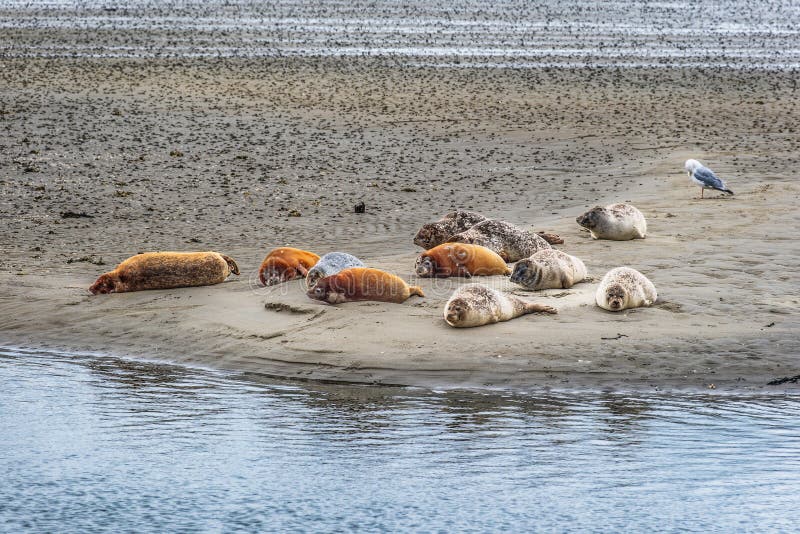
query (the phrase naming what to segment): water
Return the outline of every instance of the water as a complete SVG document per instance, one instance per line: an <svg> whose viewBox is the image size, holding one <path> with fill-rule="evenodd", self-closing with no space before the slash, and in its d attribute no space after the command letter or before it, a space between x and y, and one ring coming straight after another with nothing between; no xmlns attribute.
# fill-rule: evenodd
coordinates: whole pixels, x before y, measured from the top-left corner
<svg viewBox="0 0 800 534"><path fill-rule="evenodd" d="M103 0L48 0L18 1L0 0L0 57L151 57L379 57L410 65L531 67L618 66L721 66L737 68L791 69L800 67L800 3L793 1L762 2L733 0L710 2L628 0L600 2L549 0L543 2L470 0L457 2L370 0L300 2L296 0L257 2L245 0L107 2Z"/></svg>
<svg viewBox="0 0 800 534"><path fill-rule="evenodd" d="M528 395L497 392L430 392L397 388L348 387L278 383L230 374L113 359L3 350L0 361L0 531L84 532L97 530L148 532L179 531L344 531L356 529L378 531L621 530L635 524L637 530L794 530L800 498L800 399L778 395L756 398L614 394Z"/></svg>

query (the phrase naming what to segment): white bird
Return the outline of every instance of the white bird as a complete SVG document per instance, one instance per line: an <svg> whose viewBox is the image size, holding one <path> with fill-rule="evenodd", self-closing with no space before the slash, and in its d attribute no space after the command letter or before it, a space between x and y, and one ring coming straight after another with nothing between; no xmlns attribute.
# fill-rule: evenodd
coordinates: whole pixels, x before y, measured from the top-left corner
<svg viewBox="0 0 800 534"><path fill-rule="evenodd" d="M723 181L718 177L707 167L702 164L698 160L690 159L685 162L685 169L690 179L701 187L701 199L705 189L709 189L718 190L733 195L733 191L727 189Z"/></svg>

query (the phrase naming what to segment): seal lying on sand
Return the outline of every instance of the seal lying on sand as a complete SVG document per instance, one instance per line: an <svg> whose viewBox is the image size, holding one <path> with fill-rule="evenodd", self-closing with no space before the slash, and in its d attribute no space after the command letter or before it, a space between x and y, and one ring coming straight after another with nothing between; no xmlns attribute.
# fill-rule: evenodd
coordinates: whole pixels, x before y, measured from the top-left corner
<svg viewBox="0 0 800 534"><path fill-rule="evenodd" d="M654 284L641 273L634 269L627 267L619 267L609 271L602 279L596 293L596 302L599 307L611 311L620 311L626 309L652 305L657 299L657 292Z"/></svg>
<svg viewBox="0 0 800 534"><path fill-rule="evenodd" d="M211 285L221 283L232 273L238 275L240 271L235 261L226 255L210 252L155 252L139 254L123 261L112 271L101 275L89 289L94 294L120 293L144 290Z"/></svg>
<svg viewBox="0 0 800 534"><path fill-rule="evenodd" d="M507 295L481 284L467 284L456 289L444 307L444 319L451 326L460 328L465 327L475 327L512 319L526 314L540 312L554 314L558 311L550 306L531 303L511 295Z"/></svg>
<svg viewBox="0 0 800 534"><path fill-rule="evenodd" d="M488 219L487 217L474 212L463 210L457 210L446 214L438 221L423 225L417 233L413 240L415 244L428 250L446 242L450 236L461 232L468 229L478 223Z"/></svg>
<svg viewBox="0 0 800 534"><path fill-rule="evenodd" d="M619 203L603 207L597 206L576 218L577 223L581 226L590 230L593 239L628 240L640 238L645 238L647 230L646 220L640 210L629 204Z"/></svg>
<svg viewBox="0 0 800 534"><path fill-rule="evenodd" d="M446 243L426 251L417 258L415 268L417 275L424 277L441 277L460 276L469 277L473 276L506 275L512 272L505 262L497 253L483 246L459 243Z"/></svg>
<svg viewBox="0 0 800 534"><path fill-rule="evenodd" d="M465 231L449 237L448 242L454 242L480 245L491 249L507 262L512 263L528 257L541 250L551 248L550 244L537 234L521 229L510 223L496 220L487 220L477 224Z"/></svg>
<svg viewBox="0 0 800 534"><path fill-rule="evenodd" d="M554 249L546 249L535 253L529 258L520 261L515 265L510 281L530 289L537 290L557 288L569 288L585 279L587 275L585 264L578 258Z"/></svg>
<svg viewBox="0 0 800 534"><path fill-rule="evenodd" d="M313 288L319 279L336 274L347 268L354 267L364 267L363 262L355 256L341 252L333 252L323 255L318 262L309 270L306 279L307 288Z"/></svg>
<svg viewBox="0 0 800 534"><path fill-rule="evenodd" d="M313 253L298 249L289 247L281 247L273 250L265 257L259 269L259 279L262 285L268 286L291 280L299 277L302 278L306 276L309 268L314 266L319 261L320 257Z"/></svg>
<svg viewBox="0 0 800 534"><path fill-rule="evenodd" d="M428 250L449 241L451 236L469 229L476 224L489 220L488 218L480 214L474 212L463 210L457 210L447 214L439 220L435 222L423 225L414 238L414 243ZM543 232L537 232L537 234L551 244L561 244L565 241L557 235Z"/></svg>
<svg viewBox="0 0 800 534"><path fill-rule="evenodd" d="M334 275L319 279L314 287L308 290L307 294L310 298L334 304L355 301L378 301L398 303L402 303L412 295L424 296L422 289L417 286L410 286L399 277L377 269L357 267L345 269Z"/></svg>

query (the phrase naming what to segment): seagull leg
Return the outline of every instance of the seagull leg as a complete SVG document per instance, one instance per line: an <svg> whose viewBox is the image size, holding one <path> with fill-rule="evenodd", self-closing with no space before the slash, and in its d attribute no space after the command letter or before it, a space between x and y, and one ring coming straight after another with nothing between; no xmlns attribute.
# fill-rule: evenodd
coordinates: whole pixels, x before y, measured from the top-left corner
<svg viewBox="0 0 800 534"><path fill-rule="evenodd" d="M705 198L704 197L704 190L701 186L701 199Z"/></svg>

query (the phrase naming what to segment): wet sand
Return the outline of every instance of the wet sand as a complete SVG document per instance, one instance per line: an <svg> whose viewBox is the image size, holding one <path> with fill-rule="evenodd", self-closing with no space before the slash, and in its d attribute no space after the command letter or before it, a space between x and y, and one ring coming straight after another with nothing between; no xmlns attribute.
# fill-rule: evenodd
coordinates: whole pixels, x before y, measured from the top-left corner
<svg viewBox="0 0 800 534"><path fill-rule="evenodd" d="M109 353L293 378L446 387L772 390L769 380L800 374L797 306L799 163L797 76L789 72L671 69L439 69L401 66L361 59L157 60L4 59L0 71L1 167L0 339L3 344ZM360 303L330 306L309 301L299 281L268 289L255 286L255 270L271 247L291 244L322 254L339 249L409 279L418 250L411 241L417 228L457 206L534 229L557 232L567 241L560 249L583 258L595 280L564 291L524 292L498 276L486 282L559 309L558 316L531 316L468 331L449 328L441 318L442 306L461 279L421 283L428 296L402 304ZM219 286L92 297L86 289L96 277L131 255L146 250L216 250L235 257L243 274ZM651 277L661 296L657 306L612 315L593 306L595 283L609 268L629 264ZM631 201L646 214L649 238L628 242L593 241L573 221L585 208L614 201ZM681 168L688 156L702 160L723 176L737 195L701 200ZM366 202L366 214L353 213L358 201Z"/></svg>

